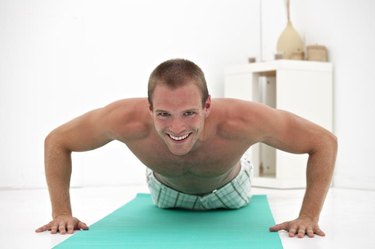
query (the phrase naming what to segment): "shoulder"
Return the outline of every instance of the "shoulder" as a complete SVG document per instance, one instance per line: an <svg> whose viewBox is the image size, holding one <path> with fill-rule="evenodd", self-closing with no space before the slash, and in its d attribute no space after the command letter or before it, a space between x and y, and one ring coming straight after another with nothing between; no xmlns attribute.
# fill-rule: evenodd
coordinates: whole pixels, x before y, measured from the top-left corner
<svg viewBox="0 0 375 249"><path fill-rule="evenodd" d="M152 121L148 110L149 106L146 98L133 98L131 99L127 99L119 100L108 105L98 110L102 119L104 123L108 128L112 135L114 139L120 139L120 140L142 136L144 136L149 130Z"/></svg>
<svg viewBox="0 0 375 249"><path fill-rule="evenodd" d="M262 139L261 138L264 133L264 129L272 120L277 114L278 111L266 105L255 102L228 98L221 98L219 99L214 99L212 105L212 119L214 119L218 125L218 131L225 136L226 135L232 137L240 137L245 139L257 141Z"/></svg>
<svg viewBox="0 0 375 249"><path fill-rule="evenodd" d="M221 121L229 120L236 121L241 121L248 122L250 121L255 122L256 120L263 119L273 114L276 110L266 105L260 103L249 101L242 100L238 99L224 98L213 99L213 109L214 115L218 115L226 118Z"/></svg>
<svg viewBox="0 0 375 249"><path fill-rule="evenodd" d="M106 114L125 115L132 115L136 113L147 113L148 111L148 102L146 98L130 98L128 99L124 99L113 102L102 108L102 112Z"/></svg>

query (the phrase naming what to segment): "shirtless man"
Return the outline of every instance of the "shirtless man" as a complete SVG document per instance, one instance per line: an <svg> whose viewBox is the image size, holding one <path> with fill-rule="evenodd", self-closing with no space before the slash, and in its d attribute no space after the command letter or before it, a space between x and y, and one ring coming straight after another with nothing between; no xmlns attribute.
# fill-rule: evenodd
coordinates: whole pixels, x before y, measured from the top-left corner
<svg viewBox="0 0 375 249"><path fill-rule="evenodd" d="M71 152L93 150L115 140L125 143L128 147L148 169L147 178L151 194L156 205L162 208L171 208L175 207L196 209L239 208L248 204L250 195L251 167L247 159L241 160L242 156L251 145L261 142L281 150L293 153L308 153L307 178L307 185L300 213L297 218L271 227L270 231L287 230L290 237L312 237L316 234L321 236L325 235L318 225L319 216L331 181L336 157L337 143L336 137L325 129L298 116L257 103L233 99L210 99L203 73L198 66L187 60L177 59L167 61L159 65L151 74L148 89L148 99L144 98L120 100L102 108L87 113L57 128L48 135L45 141L45 163L46 175L52 206L53 221L35 230L41 232L49 230L53 233L72 233L78 229L88 229L87 225L73 216L70 203L69 188L71 172Z"/></svg>

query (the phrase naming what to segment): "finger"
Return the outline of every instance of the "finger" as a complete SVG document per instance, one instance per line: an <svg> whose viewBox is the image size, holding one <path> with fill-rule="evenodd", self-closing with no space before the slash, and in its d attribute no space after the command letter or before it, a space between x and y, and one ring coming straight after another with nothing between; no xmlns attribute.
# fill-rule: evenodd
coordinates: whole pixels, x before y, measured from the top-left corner
<svg viewBox="0 0 375 249"><path fill-rule="evenodd" d="M288 222L283 222L285 223L278 224L269 228L269 231L274 232L276 232L282 230L287 230L288 228Z"/></svg>
<svg viewBox="0 0 375 249"><path fill-rule="evenodd" d="M316 232L314 233L320 236L325 236L325 233L318 227L316 227L314 232Z"/></svg>
<svg viewBox="0 0 375 249"><path fill-rule="evenodd" d="M309 238L313 238L314 236L314 230L310 227L308 228L307 229L307 234Z"/></svg>
<svg viewBox="0 0 375 249"><path fill-rule="evenodd" d="M79 226L76 224L80 221L78 219L74 218L70 220L69 219L67 226L67 233L70 234L74 233L74 230L80 229L76 227Z"/></svg>
<svg viewBox="0 0 375 249"><path fill-rule="evenodd" d="M38 233L46 231L45 230L45 225L43 226L38 228L34 231Z"/></svg>
<svg viewBox="0 0 375 249"><path fill-rule="evenodd" d="M58 230L58 226L55 224L54 224L50 226L51 234L56 234Z"/></svg>
<svg viewBox="0 0 375 249"><path fill-rule="evenodd" d="M49 230L49 225L48 224L41 227L39 227L39 228L34 231L38 233L39 233Z"/></svg>
<svg viewBox="0 0 375 249"><path fill-rule="evenodd" d="M289 236L290 237L294 237L296 235L297 231L297 227L296 226L292 226L289 230L288 232Z"/></svg>
<svg viewBox="0 0 375 249"><path fill-rule="evenodd" d="M305 227L302 226L298 228L298 232L297 237L299 238L303 238L305 235L306 231Z"/></svg>
<svg viewBox="0 0 375 249"><path fill-rule="evenodd" d="M78 229L87 230L90 228L83 222L79 221L78 224Z"/></svg>
<svg viewBox="0 0 375 249"><path fill-rule="evenodd" d="M64 223L63 223L59 225L59 230L60 234L66 234L66 227Z"/></svg>
<svg viewBox="0 0 375 249"><path fill-rule="evenodd" d="M69 234L73 234L74 232L74 226L73 222L69 222L67 226L67 233Z"/></svg>

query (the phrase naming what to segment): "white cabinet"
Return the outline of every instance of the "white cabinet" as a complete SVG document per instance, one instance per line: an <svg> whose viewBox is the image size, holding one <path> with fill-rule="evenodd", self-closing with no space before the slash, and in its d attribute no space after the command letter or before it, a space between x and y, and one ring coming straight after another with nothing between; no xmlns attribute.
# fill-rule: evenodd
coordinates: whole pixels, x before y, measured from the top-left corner
<svg viewBox="0 0 375 249"><path fill-rule="evenodd" d="M225 71L225 97L241 99L260 102L276 108L291 112L320 125L332 132L333 114L333 97L332 64L324 62L298 61L288 60L277 60L268 62L256 63L228 67ZM306 174L307 154L297 155L277 150L264 144L259 143L252 146L249 151L254 168L253 186L277 188L303 188L306 184Z"/></svg>

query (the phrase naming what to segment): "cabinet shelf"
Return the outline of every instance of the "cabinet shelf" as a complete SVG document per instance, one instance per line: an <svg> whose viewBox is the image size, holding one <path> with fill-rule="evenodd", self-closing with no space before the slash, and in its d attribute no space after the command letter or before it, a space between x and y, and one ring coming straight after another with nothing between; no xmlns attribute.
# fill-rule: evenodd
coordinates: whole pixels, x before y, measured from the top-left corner
<svg viewBox="0 0 375 249"><path fill-rule="evenodd" d="M246 100L259 102L275 108L285 110L291 112L311 121L325 128L332 132L333 114L333 101L332 64L324 62L296 61L290 60L277 60L274 61L233 66L226 68L225 73L225 87L224 91L225 97L237 98ZM253 186L276 188L304 188L306 184L306 166L308 158L306 154L300 155L293 154L278 150L264 144L259 143L249 147L249 152L254 168Z"/></svg>

